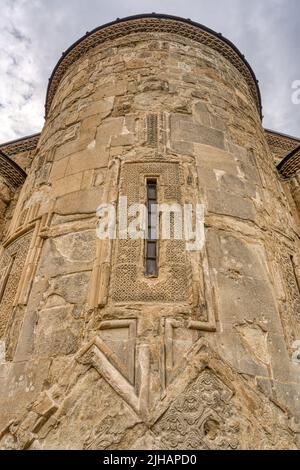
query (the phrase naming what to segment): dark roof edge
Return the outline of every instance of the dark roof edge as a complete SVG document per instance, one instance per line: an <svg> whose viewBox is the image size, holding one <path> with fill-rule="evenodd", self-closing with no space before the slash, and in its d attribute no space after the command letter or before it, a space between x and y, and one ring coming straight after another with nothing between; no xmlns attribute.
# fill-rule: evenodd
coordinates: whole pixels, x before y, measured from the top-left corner
<svg viewBox="0 0 300 470"><path fill-rule="evenodd" d="M280 172L286 164L292 157L300 152L300 145L297 147L284 158L277 166L278 171Z"/></svg>
<svg viewBox="0 0 300 470"><path fill-rule="evenodd" d="M2 143L0 143L0 150L4 147L17 144L27 140L29 140L33 138L38 137L41 135L41 131L40 133L36 133L31 135L22 137L14 140Z"/></svg>
<svg viewBox="0 0 300 470"><path fill-rule="evenodd" d="M260 90L256 76L252 68L246 58L234 44L220 33L218 33L211 29L201 24L191 20L172 15L152 13L145 14L133 15L110 22L98 27L87 33L71 45L62 55L62 56L56 65L49 80L46 99L46 116L47 114L47 105L51 83L57 70L67 55L79 44L88 37L101 30L127 21L150 18L165 19L169 19L188 24L203 30L222 40L224 42L228 44L238 55L248 68L256 86L259 103L261 119L262 117L262 99Z"/></svg>

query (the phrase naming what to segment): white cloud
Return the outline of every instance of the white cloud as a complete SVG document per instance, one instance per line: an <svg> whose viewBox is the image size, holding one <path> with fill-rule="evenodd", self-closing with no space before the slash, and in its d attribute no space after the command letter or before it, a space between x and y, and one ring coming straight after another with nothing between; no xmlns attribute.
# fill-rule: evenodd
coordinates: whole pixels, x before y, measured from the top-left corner
<svg viewBox="0 0 300 470"><path fill-rule="evenodd" d="M128 0L124 2L120 0L105 2L97 0L31 0L1 0L0 32L0 141L5 141L40 131L43 124L44 106L48 79L62 52L87 31L116 18L141 13L154 11L188 17L222 33L235 43L246 56L260 81L264 107L265 126L291 134L300 135L300 107L292 103L292 82L300 78L300 68L297 48L300 41L300 5L298 0L253 0L249 2L242 0L166 0L162 2L157 0Z"/></svg>

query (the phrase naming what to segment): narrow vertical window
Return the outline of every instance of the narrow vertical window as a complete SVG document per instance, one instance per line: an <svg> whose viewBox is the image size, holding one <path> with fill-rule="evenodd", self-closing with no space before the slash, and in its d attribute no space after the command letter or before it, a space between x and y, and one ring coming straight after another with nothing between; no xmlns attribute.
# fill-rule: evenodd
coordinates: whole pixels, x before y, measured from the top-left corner
<svg viewBox="0 0 300 470"><path fill-rule="evenodd" d="M291 262L292 266L295 279L297 287L298 287L299 295L300 293L300 286L299 279L297 275L297 271L295 262L294 257L293 255L290 255Z"/></svg>
<svg viewBox="0 0 300 470"><path fill-rule="evenodd" d="M145 244L145 272L146 276L153 277L158 277L158 228L157 205L157 179L147 179L147 198L148 220L147 238Z"/></svg>

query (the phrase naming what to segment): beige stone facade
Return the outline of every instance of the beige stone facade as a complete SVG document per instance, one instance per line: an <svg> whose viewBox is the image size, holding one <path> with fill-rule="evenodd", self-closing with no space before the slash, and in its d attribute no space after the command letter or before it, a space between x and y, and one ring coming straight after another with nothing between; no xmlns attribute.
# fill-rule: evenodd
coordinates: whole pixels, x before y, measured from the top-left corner
<svg viewBox="0 0 300 470"><path fill-rule="evenodd" d="M300 340L300 168L300 140L263 130L258 86L250 66L231 43L206 28L178 18L151 15L117 21L86 35L64 54L50 79L46 107L46 122L41 134L0 146L0 225L0 449L295 449L300 447L300 366L296 342ZM104 202L116 204L123 195L132 203L144 203L146 196L145 179L157 177L159 203L202 203L205 207L205 245L201 252L187 252L183 240L159 241L159 275L154 278L145 276L144 240L99 240L96 235L97 207Z"/></svg>

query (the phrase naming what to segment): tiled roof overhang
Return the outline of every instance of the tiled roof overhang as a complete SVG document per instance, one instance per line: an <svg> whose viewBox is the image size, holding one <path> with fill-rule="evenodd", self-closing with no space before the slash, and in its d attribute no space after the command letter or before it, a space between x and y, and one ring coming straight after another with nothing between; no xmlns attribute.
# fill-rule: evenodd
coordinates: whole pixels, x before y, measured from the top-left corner
<svg viewBox="0 0 300 470"><path fill-rule="evenodd" d="M251 67L245 58L233 43L221 35L206 27L190 20L168 15L153 13L133 16L117 20L99 27L88 33L72 45L62 56L55 68L49 81L45 108L47 116L53 99L60 82L69 66L91 49L108 40L112 40L129 34L145 32L162 32L180 35L206 45L217 51L225 57L241 74L247 82L260 114L262 116L261 96L257 80Z"/></svg>
<svg viewBox="0 0 300 470"><path fill-rule="evenodd" d="M294 150L300 145L300 139L296 137L291 136L268 129L265 129L266 137L271 150L280 156L281 154L281 159Z"/></svg>

